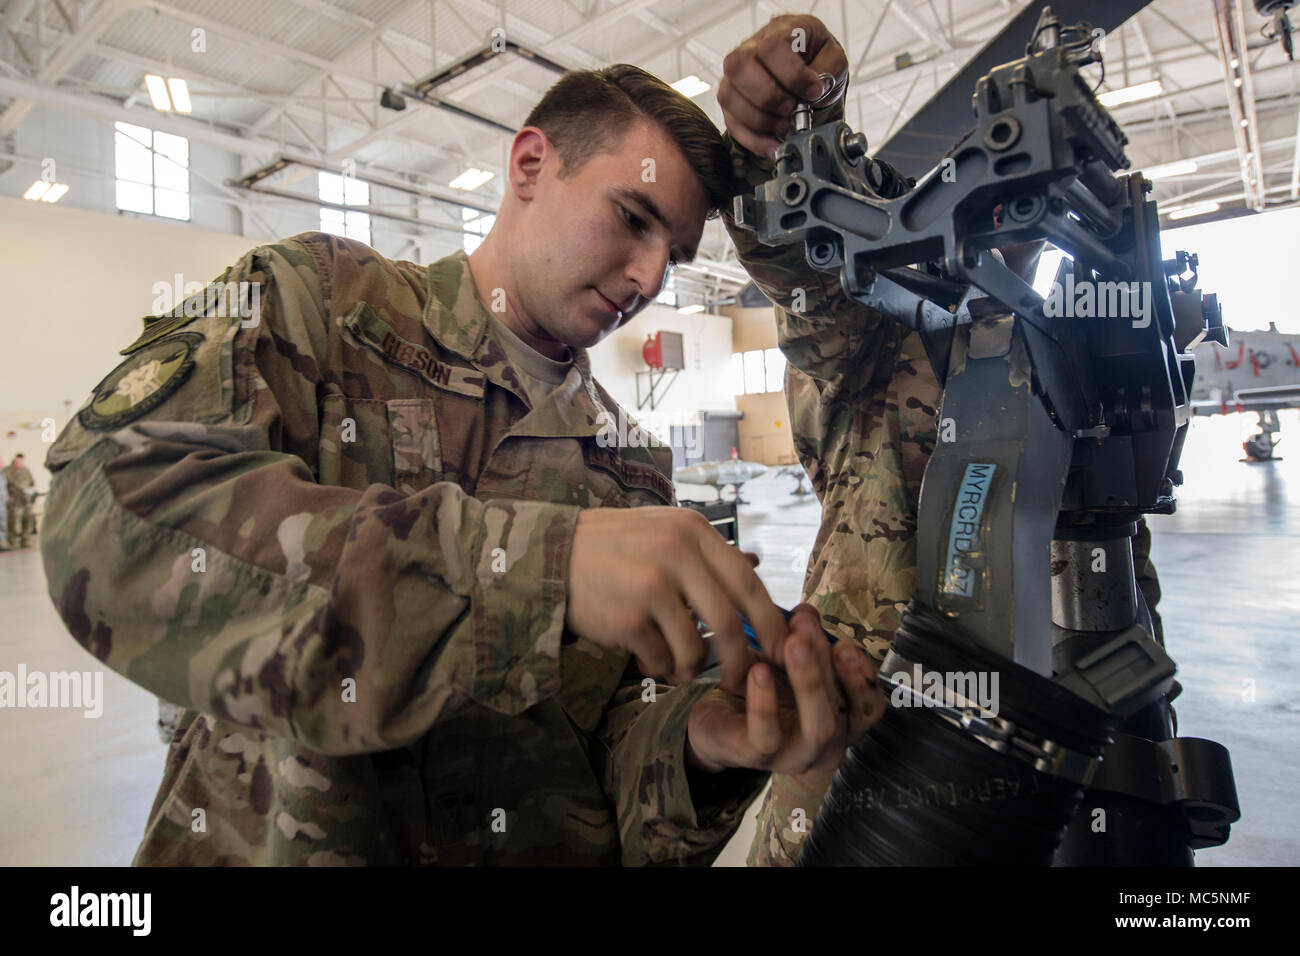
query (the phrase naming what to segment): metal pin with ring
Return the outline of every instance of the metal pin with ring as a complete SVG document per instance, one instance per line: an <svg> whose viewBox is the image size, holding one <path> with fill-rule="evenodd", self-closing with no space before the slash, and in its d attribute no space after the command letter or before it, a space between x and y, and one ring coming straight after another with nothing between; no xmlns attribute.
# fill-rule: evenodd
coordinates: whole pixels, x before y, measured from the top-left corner
<svg viewBox="0 0 1300 956"><path fill-rule="evenodd" d="M823 93L813 101L798 102L793 115L793 132L799 132L811 129L812 123L812 112L829 101L838 91L840 85L834 76L828 73L820 73L819 77L823 86Z"/></svg>

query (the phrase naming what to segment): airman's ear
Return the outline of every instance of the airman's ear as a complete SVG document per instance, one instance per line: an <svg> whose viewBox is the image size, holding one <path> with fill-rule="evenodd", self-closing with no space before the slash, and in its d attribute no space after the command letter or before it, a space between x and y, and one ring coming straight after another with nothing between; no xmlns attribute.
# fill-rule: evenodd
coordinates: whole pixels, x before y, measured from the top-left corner
<svg viewBox="0 0 1300 956"><path fill-rule="evenodd" d="M528 202L534 197L543 167L549 162L558 162L558 155L544 132L536 127L525 127L516 134L511 144L508 173L509 186L514 195L522 201Z"/></svg>

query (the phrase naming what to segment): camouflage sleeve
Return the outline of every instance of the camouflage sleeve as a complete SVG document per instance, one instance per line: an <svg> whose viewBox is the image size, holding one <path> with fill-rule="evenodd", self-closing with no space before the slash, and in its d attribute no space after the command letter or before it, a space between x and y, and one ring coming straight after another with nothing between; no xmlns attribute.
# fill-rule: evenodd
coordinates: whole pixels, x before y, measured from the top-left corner
<svg viewBox="0 0 1300 956"><path fill-rule="evenodd" d="M751 867L795 865L806 837L820 809L826 791L815 792L802 787L791 775L773 774L771 787L758 814L755 837L746 864Z"/></svg>
<svg viewBox="0 0 1300 956"><path fill-rule="evenodd" d="M1137 531L1132 543L1136 584L1146 603L1151 616L1155 638L1164 647L1164 641L1162 622L1156 608L1161 596L1161 590L1155 567L1150 560L1151 534L1145 517L1140 517L1137 523Z"/></svg>
<svg viewBox="0 0 1300 956"><path fill-rule="evenodd" d="M508 715L518 713L557 692L570 549L578 508L537 502L475 500L452 483L438 483L406 496L380 483L361 491L317 483L312 468L321 442L317 397L328 353L327 267L296 241L251 251L224 275L225 287L261 289L260 322L242 320L237 307L154 321L53 444L46 461L54 475L40 544L51 599L74 638L108 666L164 699L337 756L389 749L417 740L434 723L476 702Z"/></svg>
<svg viewBox="0 0 1300 956"><path fill-rule="evenodd" d="M697 701L717 684L704 678L678 687L645 684L638 675L621 686L596 732L592 758L604 789L615 808L624 865L710 865L739 826L747 808L766 785L769 775L762 771L728 770L714 775L687 768L685 752L688 715Z"/></svg>

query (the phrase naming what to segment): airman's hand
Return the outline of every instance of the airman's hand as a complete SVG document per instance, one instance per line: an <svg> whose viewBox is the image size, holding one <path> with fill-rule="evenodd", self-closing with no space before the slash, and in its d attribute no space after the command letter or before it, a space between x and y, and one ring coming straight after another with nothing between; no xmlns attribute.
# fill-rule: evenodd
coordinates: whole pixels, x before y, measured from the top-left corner
<svg viewBox="0 0 1300 956"><path fill-rule="evenodd" d="M805 603L795 608L784 648L787 665L782 669L764 661L752 665L743 697L718 688L701 697L689 714L686 756L688 764L710 773L737 766L797 776L808 789L824 791L842 761L847 747L885 714L886 698L876 679L876 669L869 655L847 640L831 646L827 641L816 609Z"/></svg>
<svg viewBox="0 0 1300 956"><path fill-rule="evenodd" d="M797 101L812 102L823 94L823 84L818 75L826 73L842 81L850 67L843 49L823 23L811 14L777 16L726 56L717 94L728 131L736 142L758 155L771 157L791 125L793 112Z"/></svg>
<svg viewBox="0 0 1300 956"><path fill-rule="evenodd" d="M757 558L728 545L702 515L687 508L651 507L643 508L594 508L580 512L571 552L566 627L602 646L630 651L644 674L679 685L697 677L708 655L708 643L701 637L698 620L711 628L723 686L741 692L750 664L756 659L741 628L740 613L750 621L767 658L779 661L788 629L782 611L774 605L754 569Z"/></svg>

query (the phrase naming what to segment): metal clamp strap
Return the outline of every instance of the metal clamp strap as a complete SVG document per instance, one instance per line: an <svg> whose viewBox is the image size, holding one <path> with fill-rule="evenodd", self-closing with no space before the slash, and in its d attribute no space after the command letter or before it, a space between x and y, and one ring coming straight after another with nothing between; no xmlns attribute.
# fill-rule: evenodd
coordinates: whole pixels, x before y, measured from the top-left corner
<svg viewBox="0 0 1300 956"><path fill-rule="evenodd" d="M1030 764L1036 771L1065 779L1085 787L1090 784L1101 762L1101 757L1092 757L1024 730L1005 718L987 715L982 707L959 694L950 693L955 706L937 703L906 683L898 682L883 674L878 674L878 681L891 694L900 693L910 698L910 702L899 706L918 707L930 710L954 727L968 734L986 747ZM894 650L890 655L905 664L911 665Z"/></svg>

